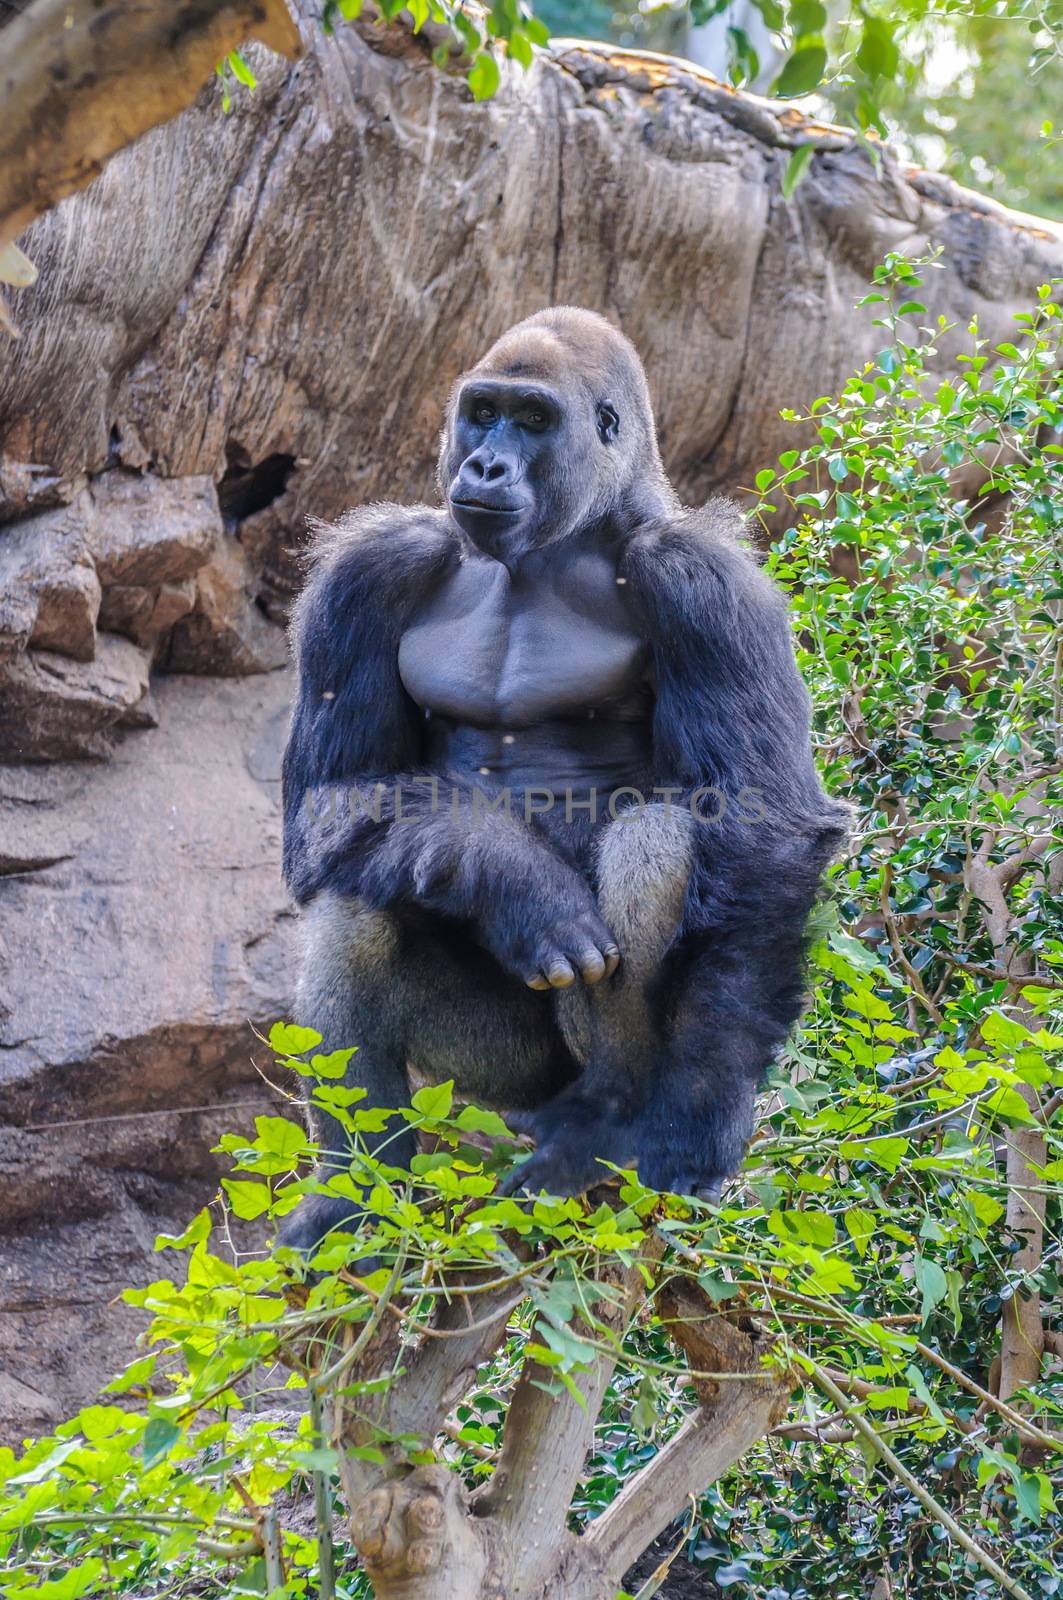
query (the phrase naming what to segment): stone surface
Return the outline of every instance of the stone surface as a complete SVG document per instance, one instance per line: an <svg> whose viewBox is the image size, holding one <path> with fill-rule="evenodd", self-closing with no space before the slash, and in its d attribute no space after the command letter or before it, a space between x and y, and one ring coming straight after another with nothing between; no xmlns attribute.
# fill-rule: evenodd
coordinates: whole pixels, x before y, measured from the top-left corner
<svg viewBox="0 0 1063 1600"><path fill-rule="evenodd" d="M90 492L93 512L89 542L98 575L103 586L119 585L154 589L190 578L208 561L223 531L215 486L210 477L185 476L175 481L121 470L106 472L93 481Z"/></svg>
<svg viewBox="0 0 1063 1600"><path fill-rule="evenodd" d="M249 597L255 583L250 565L240 547L232 540L222 540L197 576L194 608L173 628L166 660L168 671L235 676L271 671L287 661L287 650L284 633L268 620Z"/></svg>
<svg viewBox="0 0 1063 1600"><path fill-rule="evenodd" d="M0 537L0 594L21 601L20 622L2 629L8 636L8 659L30 645L63 654L79 661L91 661L95 653L95 632L101 597L101 586L89 551L87 539L87 498L83 495L66 507L21 521Z"/></svg>
<svg viewBox="0 0 1063 1600"><path fill-rule="evenodd" d="M290 691L285 672L214 685L176 676L157 683L158 727L127 736L107 763L0 768L0 979L0 1368L16 1382L66 1408L125 1359L134 1318L113 1300L127 1281L148 1281L166 1268L150 1251L155 1231L179 1227L217 1188L217 1170L208 1148L223 1127L244 1125L269 1096L253 1064L263 1056L251 1030L284 1015L289 1004L291 911L280 880L279 765ZM0 1391L0 1432L37 1425L26 1393L16 1413L7 1414Z"/></svg>
<svg viewBox="0 0 1063 1600"><path fill-rule="evenodd" d="M7 666L0 681L0 749L8 759L59 761L105 756L112 749L108 735L128 721L147 696L149 663L146 654L130 642L115 635L101 634L94 639L95 658L81 663L52 651L30 649Z"/></svg>

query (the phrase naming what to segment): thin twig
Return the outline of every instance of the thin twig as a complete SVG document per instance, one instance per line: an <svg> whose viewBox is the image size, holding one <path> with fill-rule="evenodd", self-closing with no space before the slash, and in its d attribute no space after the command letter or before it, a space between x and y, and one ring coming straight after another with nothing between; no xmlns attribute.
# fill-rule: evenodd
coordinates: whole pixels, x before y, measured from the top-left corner
<svg viewBox="0 0 1063 1600"><path fill-rule="evenodd" d="M842 1391L819 1365L806 1356L816 1383L830 1397L841 1413L861 1435L873 1451L916 1498L933 1519L1015 1600L1032 1600L1030 1593L1015 1579L1011 1578L993 1557L966 1532L946 1508L942 1506L904 1465L855 1405L850 1404Z"/></svg>
<svg viewBox="0 0 1063 1600"><path fill-rule="evenodd" d="M961 1387L997 1412L1019 1432L1026 1441L1037 1444L1054 1452L1063 1452L1063 1440L1041 1429L986 1389L982 1387L929 1346L916 1340L916 1349Z"/></svg>
<svg viewBox="0 0 1063 1600"><path fill-rule="evenodd" d="M335 1600L335 1556L332 1535L332 1520L328 1474L322 1469L316 1466L313 1473L315 1517L318 1545L318 1566L319 1600ZM325 1425L323 1396L316 1382L312 1379L309 1384L309 1400L314 1449L325 1449L328 1434Z"/></svg>

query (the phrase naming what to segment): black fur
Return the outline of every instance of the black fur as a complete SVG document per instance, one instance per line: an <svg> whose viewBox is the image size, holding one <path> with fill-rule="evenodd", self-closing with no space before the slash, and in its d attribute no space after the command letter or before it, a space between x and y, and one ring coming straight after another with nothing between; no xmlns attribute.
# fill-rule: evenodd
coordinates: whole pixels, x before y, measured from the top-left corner
<svg viewBox="0 0 1063 1600"><path fill-rule="evenodd" d="M545 827L495 813L433 808L423 776L424 717L403 689L396 654L407 618L459 558L460 535L445 510L378 505L319 532L309 579L292 622L300 685L284 766L286 877L298 902L330 905L308 947L299 1018L325 1032L328 1048L359 1044L352 1074L380 1105L402 1098L408 1064L505 1109L521 1108L539 1147L524 1178L574 1192L602 1176L596 1158L636 1162L647 1183L683 1192L715 1189L738 1165L752 1128L753 1094L800 1011L805 923L823 872L845 829L846 811L823 793L811 758L808 697L795 667L786 605L743 545L739 514L723 502L676 512L651 439L630 444L632 407L617 407L642 481L618 485L603 531L618 549L618 569L653 649L652 784L669 791L690 843L689 876L679 887L678 920L648 963L573 997L533 996L522 984L552 949L575 961L588 944L604 950L613 937L603 915L601 827L560 839ZM286 1227L289 1242L307 1244L342 1216L342 1207L305 1206ZM645 1049L607 1017L637 985L649 1020ZM710 785L731 800L718 824L688 824L691 796ZM344 914L374 933L338 949ZM336 807L336 787L357 785L360 805ZM380 821L373 816L373 785L384 786Z"/></svg>

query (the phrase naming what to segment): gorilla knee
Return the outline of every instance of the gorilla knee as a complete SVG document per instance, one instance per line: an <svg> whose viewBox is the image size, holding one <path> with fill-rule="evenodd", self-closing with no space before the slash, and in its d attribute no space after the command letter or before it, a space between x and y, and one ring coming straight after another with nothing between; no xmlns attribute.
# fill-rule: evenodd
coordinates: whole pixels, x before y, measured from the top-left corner
<svg viewBox="0 0 1063 1600"><path fill-rule="evenodd" d="M339 1048L357 1041L335 1038L336 1031L349 1026L353 1009L376 988L385 985L399 955L399 933L394 920L388 913L374 909L361 900L323 892L301 913L302 955L296 998L296 1020L319 1031L327 1043Z"/></svg>
<svg viewBox="0 0 1063 1600"><path fill-rule="evenodd" d="M603 917L616 936L628 977L645 980L654 973L679 929L694 855L694 821L688 809L657 803L622 813L602 830L597 847L598 898Z"/></svg>

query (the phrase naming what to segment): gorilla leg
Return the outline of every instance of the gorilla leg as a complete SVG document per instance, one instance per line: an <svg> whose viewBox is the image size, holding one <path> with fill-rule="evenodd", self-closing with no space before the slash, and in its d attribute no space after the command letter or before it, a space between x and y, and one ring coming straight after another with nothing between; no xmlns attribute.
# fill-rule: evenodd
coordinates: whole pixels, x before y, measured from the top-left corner
<svg viewBox="0 0 1063 1600"><path fill-rule="evenodd" d="M295 1020L322 1033L322 1052L356 1046L343 1082L368 1091L361 1107L396 1107L409 1102L408 1068L434 1082L453 1078L459 1093L506 1108L535 1105L557 1092L576 1071L544 998L508 977L490 955L461 931L426 913L374 909L359 900L323 890L301 914L303 950ZM309 1250L330 1230L350 1222L355 1213L349 1199L314 1194L305 1198L280 1226L280 1243ZM319 1179L349 1166L349 1136L338 1122L319 1107L310 1106L310 1131L322 1151ZM388 1163L406 1167L417 1148L414 1134L400 1123L380 1134L362 1136Z"/></svg>
<svg viewBox="0 0 1063 1600"><path fill-rule="evenodd" d="M537 1152L515 1180L532 1189L542 1186L559 1193L577 1193L606 1176L598 1158L631 1165L638 1153L638 1124L668 1048L668 1018L661 969L680 929L693 852L693 819L689 810L653 803L622 816L602 829L596 842L595 875L599 907L621 950L621 965L612 979L592 987L573 986L554 997L558 1022L569 1049L582 1068L578 1078L554 1100L515 1123L536 1138Z"/></svg>
<svg viewBox="0 0 1063 1600"><path fill-rule="evenodd" d="M639 1175L650 1187L717 1198L723 1181L738 1170L753 1129L756 1092L802 1004L801 951L798 941L768 947L761 939L722 938L686 955L674 977L669 1035L650 1094L638 1118L636 1150Z"/></svg>

